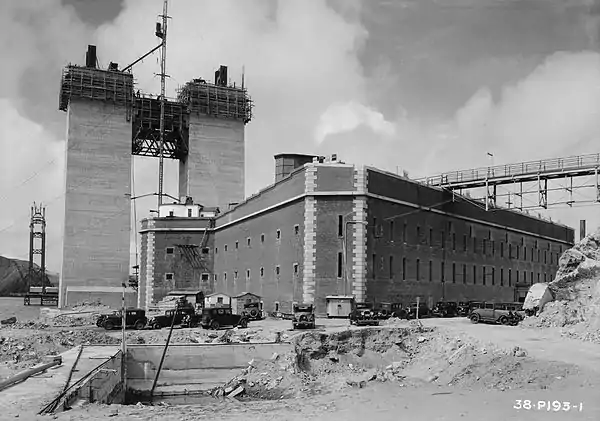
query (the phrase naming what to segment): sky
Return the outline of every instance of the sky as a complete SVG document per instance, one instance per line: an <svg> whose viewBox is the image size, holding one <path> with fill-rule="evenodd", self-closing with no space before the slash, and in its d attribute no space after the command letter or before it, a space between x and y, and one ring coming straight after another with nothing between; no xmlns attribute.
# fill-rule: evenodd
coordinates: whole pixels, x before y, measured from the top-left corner
<svg viewBox="0 0 600 421"><path fill-rule="evenodd" d="M415 178L451 170L599 152L600 114L600 0L213 0L170 0L167 69L167 95L174 96L178 86L195 77L211 78L220 63L229 66L230 78L239 82L244 68L246 84L255 103L254 118L246 127L246 195L252 194L274 181L274 153L291 152L328 155L335 152L345 162L372 165L394 172L406 171ZM35 201L47 205L48 269L59 272L64 205L64 162L66 114L57 110L61 70L67 63L84 64L86 45L97 44L99 63L105 68L111 60L126 66L158 44L153 27L162 9L162 0L7 0L0 3L0 25L5 35L0 41L0 53L5 63L0 69L0 195L0 255L27 259L30 205ZM597 206L576 208L560 207L539 213L574 227L585 218L591 230L600 224ZM134 158L134 195L157 192L157 160ZM139 90L159 93L158 55L152 55L133 69ZM176 196L177 164L167 160L164 192ZM156 206L156 198L136 200L137 221ZM582 199L594 198L589 189L576 192ZM132 236L132 256L137 244Z"/></svg>

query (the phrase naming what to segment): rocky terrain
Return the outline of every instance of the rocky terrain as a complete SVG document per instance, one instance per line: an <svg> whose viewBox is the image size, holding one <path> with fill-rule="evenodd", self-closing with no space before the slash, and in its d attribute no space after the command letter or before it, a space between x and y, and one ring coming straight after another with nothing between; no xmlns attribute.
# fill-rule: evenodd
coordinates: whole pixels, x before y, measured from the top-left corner
<svg viewBox="0 0 600 421"><path fill-rule="evenodd" d="M29 262L17 259L13 259L0 256L0 296L8 296L15 294L27 292L28 286L43 286L43 280L37 277L28 281L28 274ZM46 286L58 285L58 275L51 273L47 273Z"/></svg>
<svg viewBox="0 0 600 421"><path fill-rule="evenodd" d="M600 230L586 237L572 248L564 252L559 261L559 269L555 279L548 285L555 296L555 301L548 303L538 317L527 318L523 323L523 327L538 328L546 328L556 330L565 336L593 342L600 343Z"/></svg>

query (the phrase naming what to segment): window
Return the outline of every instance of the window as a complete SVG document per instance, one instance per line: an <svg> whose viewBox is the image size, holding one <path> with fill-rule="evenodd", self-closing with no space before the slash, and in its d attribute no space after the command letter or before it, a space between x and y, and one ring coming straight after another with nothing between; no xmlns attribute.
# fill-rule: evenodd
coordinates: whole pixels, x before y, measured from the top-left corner
<svg viewBox="0 0 600 421"><path fill-rule="evenodd" d="M537 281L539 284L540 280L540 274L538 271L537 276Z"/></svg>
<svg viewBox="0 0 600 421"><path fill-rule="evenodd" d="M534 271L530 272L530 285L533 285L534 281L534 272L532 272Z"/></svg>
<svg viewBox="0 0 600 421"><path fill-rule="evenodd" d="M215 247L214 253L215 255L218 254L218 248Z"/></svg>
<svg viewBox="0 0 600 421"><path fill-rule="evenodd" d="M238 271L234 271L234 279L236 279L237 281L238 277Z"/></svg>
<svg viewBox="0 0 600 421"><path fill-rule="evenodd" d="M392 279L393 279L394 275L393 263L394 263L393 259L393 255L390 255L389 258L389 278Z"/></svg>
<svg viewBox="0 0 600 421"><path fill-rule="evenodd" d="M167 247L166 250L166 254L169 255L174 254L174 248L172 247Z"/></svg>
<svg viewBox="0 0 600 421"><path fill-rule="evenodd" d="M420 259L417 259L416 262L416 280L419 281L420 279Z"/></svg>
<svg viewBox="0 0 600 421"><path fill-rule="evenodd" d="M520 258L520 247L518 244L516 247L515 255L517 260L521 259Z"/></svg>
<svg viewBox="0 0 600 421"><path fill-rule="evenodd" d="M486 255L487 247L487 241L488 240L484 239L482 241L482 254L485 255Z"/></svg>
<svg viewBox="0 0 600 421"><path fill-rule="evenodd" d="M417 242L416 240L417 245L420 245L421 241L421 228L422 227L418 226L416 228L417 240L416 238Z"/></svg>
<svg viewBox="0 0 600 421"><path fill-rule="evenodd" d="M376 278L376 262L377 258L376 254L372 254L372 270L373 278Z"/></svg>
<svg viewBox="0 0 600 421"><path fill-rule="evenodd" d="M293 266L293 272L296 276L297 275L299 271L299 267L298 263L294 263Z"/></svg>
<svg viewBox="0 0 600 421"><path fill-rule="evenodd" d="M500 242L500 256L501 258L504 257L504 242Z"/></svg>
<svg viewBox="0 0 600 421"><path fill-rule="evenodd" d="M279 240L281 239L281 230L278 229L276 232L276 239Z"/></svg>
<svg viewBox="0 0 600 421"><path fill-rule="evenodd" d="M169 217L173 217L174 215L174 211L170 210L172 211L169 211Z"/></svg>
<svg viewBox="0 0 600 421"><path fill-rule="evenodd" d="M192 209L188 209L188 217L192 217Z"/></svg>
<svg viewBox="0 0 600 421"><path fill-rule="evenodd" d="M167 273L165 274L165 278L168 282L169 281L173 280L174 276L174 274L172 273Z"/></svg>
<svg viewBox="0 0 600 421"><path fill-rule="evenodd" d="M342 277L343 263L343 254L340 252L338 252L337 259L337 277L340 278Z"/></svg>
<svg viewBox="0 0 600 421"><path fill-rule="evenodd" d="M280 267L278 264L275 268L275 272L278 277L280 274Z"/></svg>
<svg viewBox="0 0 600 421"><path fill-rule="evenodd" d="M504 286L504 270L502 267L500 270L500 286Z"/></svg>
<svg viewBox="0 0 600 421"><path fill-rule="evenodd" d="M213 281L216 283L218 280L218 276L219 275L215 274L213 276Z"/></svg>
<svg viewBox="0 0 600 421"><path fill-rule="evenodd" d="M389 238L390 242L394 242L394 221L392 220L390 221L389 232Z"/></svg>
<svg viewBox="0 0 600 421"><path fill-rule="evenodd" d="M445 232L443 231L441 231L441 247L442 249L445 248L445 243L446 239Z"/></svg>
<svg viewBox="0 0 600 421"><path fill-rule="evenodd" d="M430 247L433 246L433 229L430 228L429 231L429 243Z"/></svg>
<svg viewBox="0 0 600 421"><path fill-rule="evenodd" d="M453 251L456 251L456 234L454 233L452 233L452 247Z"/></svg>
<svg viewBox="0 0 600 421"><path fill-rule="evenodd" d="M465 235L467 234L463 235L463 251L467 251L467 235Z"/></svg>
<svg viewBox="0 0 600 421"><path fill-rule="evenodd" d="M203 253L201 254L209 254L209 248L205 247L206 248L202 248L201 252Z"/></svg>
<svg viewBox="0 0 600 421"><path fill-rule="evenodd" d="M274 302L275 308L275 312L279 312L280 308L280 303L278 302Z"/></svg>
<svg viewBox="0 0 600 421"><path fill-rule="evenodd" d="M544 273L544 282L547 282L547 275L548 274Z"/></svg>
<svg viewBox="0 0 600 421"><path fill-rule="evenodd" d="M223 297L218 297L217 299L217 303L219 304L223 304Z"/></svg>
<svg viewBox="0 0 600 421"><path fill-rule="evenodd" d="M473 268L473 283L474 285L478 283L476 281L477 277L477 274L476 265L474 265Z"/></svg>
<svg viewBox="0 0 600 421"><path fill-rule="evenodd" d="M264 267L261 267L260 270L260 276L261 278L264 277Z"/></svg>
<svg viewBox="0 0 600 421"><path fill-rule="evenodd" d="M476 253L477 251L477 240L474 236L473 241L473 253Z"/></svg>
<svg viewBox="0 0 600 421"><path fill-rule="evenodd" d="M402 265L402 279L405 280L406 280L406 258L403 258Z"/></svg>
<svg viewBox="0 0 600 421"><path fill-rule="evenodd" d="M440 265L441 277L441 282L445 282L445 263L443 260Z"/></svg>
<svg viewBox="0 0 600 421"><path fill-rule="evenodd" d="M299 225L297 224L295 225L294 226L294 235L297 235L295 236L299 235Z"/></svg>
<svg viewBox="0 0 600 421"><path fill-rule="evenodd" d="M465 264L463 264L463 284L466 284L466 280L467 276L466 271L467 273L467 265Z"/></svg>
<svg viewBox="0 0 600 421"><path fill-rule="evenodd" d="M512 269L509 268L508 273L508 286L511 287L512 285Z"/></svg>
<svg viewBox="0 0 600 421"><path fill-rule="evenodd" d="M495 241L491 240L491 250L492 256L495 256Z"/></svg>
<svg viewBox="0 0 600 421"><path fill-rule="evenodd" d="M227 252L228 250L228 246L226 243L224 246L224 251Z"/></svg>
<svg viewBox="0 0 600 421"><path fill-rule="evenodd" d="M406 243L407 223L406 225L406 221L403 225L402 238L403 242Z"/></svg>
<svg viewBox="0 0 600 421"><path fill-rule="evenodd" d="M433 279L433 265L432 260L429 260L429 272L428 270L429 278L430 283Z"/></svg>
<svg viewBox="0 0 600 421"><path fill-rule="evenodd" d="M209 279L209 274L207 273L203 273L201 276L201 280L205 282L207 282Z"/></svg>
<svg viewBox="0 0 600 421"><path fill-rule="evenodd" d="M251 239L249 236L247 239L247 247L251 247Z"/></svg>
<svg viewBox="0 0 600 421"><path fill-rule="evenodd" d="M492 267L491 276L491 284L494 285L495 285L495 267Z"/></svg>
<svg viewBox="0 0 600 421"><path fill-rule="evenodd" d="M235 243L235 249L239 249L239 243L237 240Z"/></svg>
<svg viewBox="0 0 600 421"><path fill-rule="evenodd" d="M251 273L250 269L247 269L246 272L246 279L250 279L251 277Z"/></svg>
<svg viewBox="0 0 600 421"><path fill-rule="evenodd" d="M531 251L531 255L530 253L532 263L534 260L534 249L532 246Z"/></svg>
<svg viewBox="0 0 600 421"><path fill-rule="evenodd" d="M263 234L265 233L261 234L260 239L261 243L264 243L265 241L265 234Z"/></svg>
<svg viewBox="0 0 600 421"><path fill-rule="evenodd" d="M227 274L225 271L223 274L223 279L226 283L227 279Z"/></svg>
<svg viewBox="0 0 600 421"><path fill-rule="evenodd" d="M338 237L343 237L344 235L344 226L343 215L338 215Z"/></svg>
<svg viewBox="0 0 600 421"><path fill-rule="evenodd" d="M547 262L547 252L548 251L544 250L544 264L548 263Z"/></svg>
<svg viewBox="0 0 600 421"><path fill-rule="evenodd" d="M486 268L484 265L482 268L482 275L483 281L483 285L486 285Z"/></svg>
<svg viewBox="0 0 600 421"><path fill-rule="evenodd" d="M509 244L508 247L508 252L509 256L508 254L509 259L512 259L513 257L512 248L512 244Z"/></svg>
<svg viewBox="0 0 600 421"><path fill-rule="evenodd" d="M456 264L454 263L452 263L452 283L456 283Z"/></svg>
<svg viewBox="0 0 600 421"><path fill-rule="evenodd" d="M526 260L527 260L527 248L525 247L523 247L523 259Z"/></svg>

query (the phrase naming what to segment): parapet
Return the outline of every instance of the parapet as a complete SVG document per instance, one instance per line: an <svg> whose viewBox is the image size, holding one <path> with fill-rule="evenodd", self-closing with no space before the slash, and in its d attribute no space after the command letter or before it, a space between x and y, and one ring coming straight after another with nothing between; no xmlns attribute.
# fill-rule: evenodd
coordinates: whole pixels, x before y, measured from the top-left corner
<svg viewBox="0 0 600 421"><path fill-rule="evenodd" d="M67 65L63 71L59 99L59 110L67 111L69 103L72 99L84 99L96 101L103 101L126 107L130 107L133 101L134 83L132 74L123 72L116 70L103 70L95 68L72 65Z"/></svg>

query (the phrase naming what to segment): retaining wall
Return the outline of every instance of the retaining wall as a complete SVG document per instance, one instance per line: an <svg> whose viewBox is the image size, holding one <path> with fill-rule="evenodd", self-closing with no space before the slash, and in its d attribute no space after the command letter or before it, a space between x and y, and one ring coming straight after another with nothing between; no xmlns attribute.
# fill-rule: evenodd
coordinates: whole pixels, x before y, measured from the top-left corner
<svg viewBox="0 0 600 421"><path fill-rule="evenodd" d="M223 384L239 373L241 369L246 368L251 360L257 361L270 359L274 353L283 354L291 350L292 346L288 343L235 343L233 344L176 344L170 345L164 360L155 392L157 396L164 395L186 393L211 389ZM127 389L137 392L146 392L151 389L164 347L163 343L155 345L129 345L126 360Z"/></svg>

